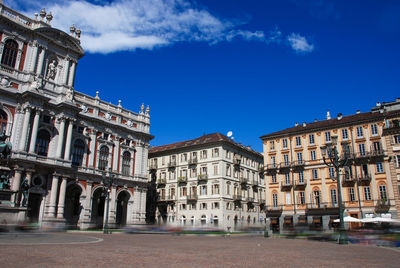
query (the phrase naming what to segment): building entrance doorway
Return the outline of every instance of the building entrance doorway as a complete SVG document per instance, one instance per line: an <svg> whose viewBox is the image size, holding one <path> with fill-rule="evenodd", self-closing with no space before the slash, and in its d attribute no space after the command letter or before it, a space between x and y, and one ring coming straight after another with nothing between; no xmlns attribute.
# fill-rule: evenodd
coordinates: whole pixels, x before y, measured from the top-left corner
<svg viewBox="0 0 400 268"><path fill-rule="evenodd" d="M81 189L78 185L74 184L68 186L66 192L65 204L64 213L64 217L66 220L68 225L72 228L76 228L79 218L82 207L80 203L80 198L82 190Z"/></svg>
<svg viewBox="0 0 400 268"><path fill-rule="evenodd" d="M130 196L126 191L121 191L123 192L120 192L117 198L117 202L116 219L116 223L119 227L124 226L126 225L127 215L127 206Z"/></svg>
<svg viewBox="0 0 400 268"><path fill-rule="evenodd" d="M103 226L104 213L105 203L105 196L103 193L103 188L99 188L93 193L92 207L91 222L95 224L96 228L102 228Z"/></svg>
<svg viewBox="0 0 400 268"><path fill-rule="evenodd" d="M29 193L28 202L28 216L29 222L35 223L39 221L40 205L41 207L42 198L42 194L34 193Z"/></svg>

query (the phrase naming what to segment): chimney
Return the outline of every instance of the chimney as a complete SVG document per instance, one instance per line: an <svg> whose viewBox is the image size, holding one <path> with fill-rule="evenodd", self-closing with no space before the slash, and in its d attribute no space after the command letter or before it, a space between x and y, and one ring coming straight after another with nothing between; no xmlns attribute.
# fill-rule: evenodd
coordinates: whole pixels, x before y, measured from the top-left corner
<svg viewBox="0 0 400 268"><path fill-rule="evenodd" d="M358 110L357 109L356 114L360 114L360 110Z"/></svg>
<svg viewBox="0 0 400 268"><path fill-rule="evenodd" d="M342 119L342 113L340 113L337 115L337 119L340 120Z"/></svg>
<svg viewBox="0 0 400 268"><path fill-rule="evenodd" d="M326 119L329 120L331 119L330 111L328 110L326 115Z"/></svg>
<svg viewBox="0 0 400 268"><path fill-rule="evenodd" d="M295 124L295 126L296 128L299 124L297 121Z"/></svg>

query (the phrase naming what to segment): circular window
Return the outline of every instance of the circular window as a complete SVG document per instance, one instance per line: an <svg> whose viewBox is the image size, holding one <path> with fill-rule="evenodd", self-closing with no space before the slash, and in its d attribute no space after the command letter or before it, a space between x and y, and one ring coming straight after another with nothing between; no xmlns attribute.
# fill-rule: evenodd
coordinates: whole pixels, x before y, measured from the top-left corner
<svg viewBox="0 0 400 268"><path fill-rule="evenodd" d="M38 176L34 178L33 181L33 185L36 186L42 186L43 182L42 178Z"/></svg>

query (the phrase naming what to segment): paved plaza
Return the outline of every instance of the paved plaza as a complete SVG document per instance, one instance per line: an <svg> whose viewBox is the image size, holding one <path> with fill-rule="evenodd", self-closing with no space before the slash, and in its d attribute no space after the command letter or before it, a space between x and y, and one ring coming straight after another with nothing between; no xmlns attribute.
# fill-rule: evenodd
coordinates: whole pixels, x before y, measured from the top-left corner
<svg viewBox="0 0 400 268"><path fill-rule="evenodd" d="M2 267L269 267L273 266L278 267L397 267L400 262L400 251L396 249L362 245L339 245L327 242L310 241L299 239L265 238L258 236L232 236L228 237L216 236L184 236L162 235L139 235L119 234L105 235L97 233L46 233L44 234L0 234L0 262Z"/></svg>

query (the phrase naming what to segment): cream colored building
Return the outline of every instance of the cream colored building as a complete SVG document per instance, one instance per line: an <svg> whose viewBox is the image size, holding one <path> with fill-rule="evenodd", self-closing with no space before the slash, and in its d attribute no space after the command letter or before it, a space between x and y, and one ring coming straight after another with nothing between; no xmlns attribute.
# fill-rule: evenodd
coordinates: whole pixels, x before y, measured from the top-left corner
<svg viewBox="0 0 400 268"><path fill-rule="evenodd" d="M345 214L358 218L376 214L396 218L397 214L395 207L396 202L391 177L391 171L388 153L389 141L382 136L386 127L386 119L394 117L399 114L399 110L389 111L382 108L365 113L358 113L348 116L339 115L333 119L328 112L326 120L317 122L298 124L294 127L262 136L263 144L266 185L266 213L271 230L279 231L297 226L311 226L311 228L328 230L333 228L333 220L339 216L337 183L335 179L334 168L329 168L324 164L321 153L321 148L331 145L335 135L338 139L337 146L341 154L347 147L351 152L347 167L341 169L342 197L345 208Z"/></svg>
<svg viewBox="0 0 400 268"><path fill-rule="evenodd" d="M142 107L138 113L123 108L121 103L114 105L101 99L99 93L94 97L75 91L74 87L76 68L79 59L85 55L80 43L81 30L72 26L69 34L51 27L52 15L43 9L36 18L29 18L5 6L0 1L0 131L8 136L13 148L9 167L2 164L1 171L9 175L11 187L2 184L0 206L0 218L1 224L28 222L36 222L43 225L57 223L66 224L74 228L101 228L105 220L106 210L103 177L114 176L114 181L110 188L109 223L113 226L122 226L128 224L145 223L145 205L147 186L147 156L149 141L151 141L149 108ZM28 185L23 189L24 181ZM26 198L21 197L25 192Z"/></svg>
<svg viewBox="0 0 400 268"><path fill-rule="evenodd" d="M184 226L214 226L228 231L232 231L247 227L263 226L265 222L265 215L263 211L265 200L264 196L265 192L263 176L259 172L262 162L262 155L233 141L222 134L214 133L191 140L150 148L149 153L149 168L150 178L156 181L157 192L158 198L154 217L158 223L176 224Z"/></svg>

